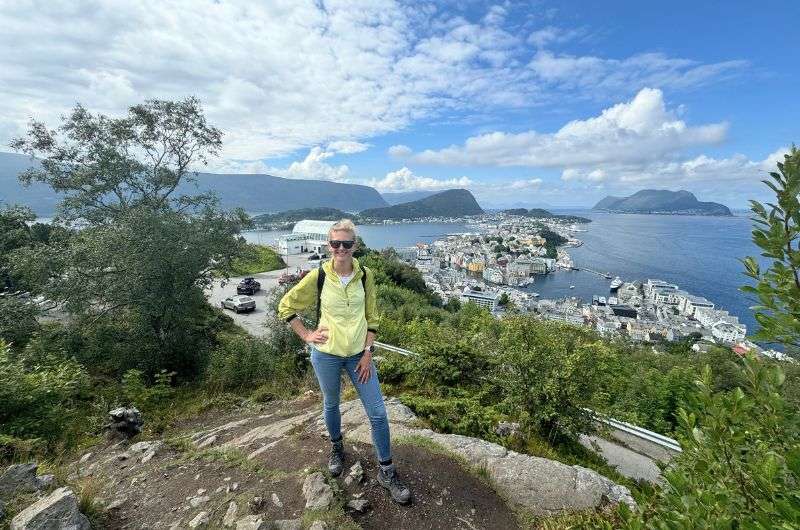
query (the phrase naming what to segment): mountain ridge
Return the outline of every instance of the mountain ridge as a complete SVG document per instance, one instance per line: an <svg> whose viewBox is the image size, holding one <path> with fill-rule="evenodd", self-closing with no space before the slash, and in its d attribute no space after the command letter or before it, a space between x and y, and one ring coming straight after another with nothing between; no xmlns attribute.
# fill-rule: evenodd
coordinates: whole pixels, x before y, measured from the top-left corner
<svg viewBox="0 0 800 530"><path fill-rule="evenodd" d="M427 217L459 217L469 215L479 215L485 213L479 205L470 191L463 189L450 189L435 194L425 198L382 208L372 208L360 212L360 217L369 219L382 220L413 219Z"/></svg>
<svg viewBox="0 0 800 530"><path fill-rule="evenodd" d="M191 176L196 182L183 182L177 189L177 194L194 194L210 191L217 193L222 207L227 209L241 207L247 211L263 213L315 207L329 207L351 212L370 208L383 207L389 205L374 188L363 185L339 183L321 180L288 179L264 174L220 174L200 172ZM28 187L23 187L16 176L21 172L39 163L24 155L0 152L0 202L30 206L40 216L52 216L64 195L56 193L47 185L35 183Z"/></svg>
<svg viewBox="0 0 800 530"><path fill-rule="evenodd" d="M593 206L592 210L601 210L619 213L659 214L703 215L722 216L731 216L732 214L728 207L719 203L698 201L694 194L685 190L674 191L666 190L645 189L626 197L607 196Z"/></svg>

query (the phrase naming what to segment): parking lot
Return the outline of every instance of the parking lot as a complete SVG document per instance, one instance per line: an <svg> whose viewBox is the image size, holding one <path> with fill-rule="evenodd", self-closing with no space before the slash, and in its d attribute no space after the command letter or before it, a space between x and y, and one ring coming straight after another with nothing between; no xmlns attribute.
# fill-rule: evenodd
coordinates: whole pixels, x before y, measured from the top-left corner
<svg viewBox="0 0 800 530"><path fill-rule="evenodd" d="M268 330L264 325L269 292L278 285L278 278L287 271L287 268L249 275L261 283L261 290L251 296L256 302L256 308L253 312L237 314L233 311L225 310L226 314L233 318L236 323L245 329L251 334L257 336L264 336ZM244 277L231 277L225 286L221 288L219 280L215 281L211 288L206 291L206 295L210 304L216 307L220 307L220 302L226 297L236 295L236 286ZM307 255L297 256L293 255L288 258L288 271L293 274L298 267L305 265L307 261Z"/></svg>

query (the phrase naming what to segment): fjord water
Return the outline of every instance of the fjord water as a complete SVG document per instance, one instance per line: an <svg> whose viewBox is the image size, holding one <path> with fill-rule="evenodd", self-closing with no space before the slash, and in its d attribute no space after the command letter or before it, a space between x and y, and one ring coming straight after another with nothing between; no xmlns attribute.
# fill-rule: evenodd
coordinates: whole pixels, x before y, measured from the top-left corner
<svg viewBox="0 0 800 530"><path fill-rule="evenodd" d="M585 267L619 276L626 281L642 281L651 278L668 281L695 295L703 296L735 315L748 327L748 333L755 331L755 321L749 308L754 302L738 288L748 282L739 259L748 255L759 256L759 249L750 241L751 222L747 216L720 217L618 214L571 210L557 212L579 215L592 219L592 223L580 227L588 231L574 233L584 244L580 247L567 249L577 267ZM360 226L359 233L370 248L410 247L418 242L430 242L450 233L473 232L474 227L456 223L413 223L407 224ZM584 271L559 271L546 276L536 276L536 283L527 290L538 292L542 298L558 298L574 295L589 302L593 294L609 296L609 280ZM280 235L288 232L250 231L244 235L251 242L272 243Z"/></svg>

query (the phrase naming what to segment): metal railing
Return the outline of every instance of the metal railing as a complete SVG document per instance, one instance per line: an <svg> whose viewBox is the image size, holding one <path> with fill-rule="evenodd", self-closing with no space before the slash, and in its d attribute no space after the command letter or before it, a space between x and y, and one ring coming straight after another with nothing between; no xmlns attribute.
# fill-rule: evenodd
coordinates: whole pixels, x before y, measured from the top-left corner
<svg viewBox="0 0 800 530"><path fill-rule="evenodd" d="M603 424L623 432L634 437L654 444L670 451L678 453L682 452L680 445L676 440L658 433L643 428L596 412L591 409L585 408L587 412L591 413L596 421ZM409 357L417 357L421 354L382 342L374 341L374 347Z"/></svg>

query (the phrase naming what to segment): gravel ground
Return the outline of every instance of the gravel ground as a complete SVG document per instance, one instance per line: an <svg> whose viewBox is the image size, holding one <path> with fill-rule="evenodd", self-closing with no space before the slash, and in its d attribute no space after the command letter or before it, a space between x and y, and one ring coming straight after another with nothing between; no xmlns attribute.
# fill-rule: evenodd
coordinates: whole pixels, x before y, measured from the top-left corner
<svg viewBox="0 0 800 530"><path fill-rule="evenodd" d="M239 325L255 336L264 336L268 330L263 325L266 314L267 298L270 291L278 285L278 279L287 269L280 269L251 275L261 283L261 290L253 295L256 302L256 308L253 312L237 314L229 310L224 311ZM243 277L231 277L224 288L220 286L220 282L216 281L210 289L205 292L210 304L219 308L221 301L228 296L236 295L236 286ZM307 261L307 255L293 255L288 258L288 272L295 272L298 266L304 265Z"/></svg>

